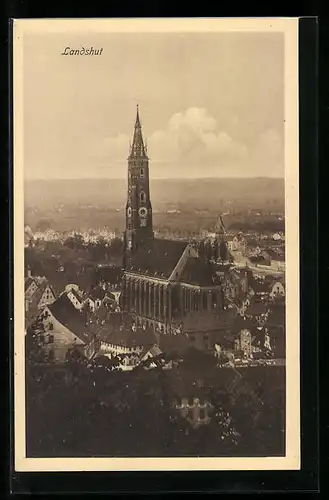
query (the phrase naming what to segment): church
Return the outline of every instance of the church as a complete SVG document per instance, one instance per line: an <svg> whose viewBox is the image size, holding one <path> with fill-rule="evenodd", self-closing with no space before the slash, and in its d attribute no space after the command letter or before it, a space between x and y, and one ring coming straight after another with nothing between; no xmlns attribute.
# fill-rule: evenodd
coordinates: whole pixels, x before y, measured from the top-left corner
<svg viewBox="0 0 329 500"><path fill-rule="evenodd" d="M227 247L224 238L224 229L221 223L217 233L219 252L217 263L203 255L189 242L155 238L153 229L151 196L149 183L150 173L146 143L144 142L138 106L132 141L128 158L128 182L126 212L126 227L124 235L123 307L126 312L133 314L138 322L153 325L158 332L164 333L177 332L188 315L207 312L217 315L225 314L226 304L226 295L222 277L227 277L230 265L227 259Z"/></svg>

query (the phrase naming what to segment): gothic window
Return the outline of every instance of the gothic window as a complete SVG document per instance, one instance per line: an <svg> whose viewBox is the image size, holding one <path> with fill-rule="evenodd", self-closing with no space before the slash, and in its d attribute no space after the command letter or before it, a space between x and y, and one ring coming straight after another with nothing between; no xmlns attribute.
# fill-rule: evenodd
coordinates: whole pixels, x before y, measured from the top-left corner
<svg viewBox="0 0 329 500"><path fill-rule="evenodd" d="M54 341L54 335L49 335L48 343L49 341L49 343L53 343Z"/></svg>
<svg viewBox="0 0 329 500"><path fill-rule="evenodd" d="M143 178L144 178L144 168L141 168L140 173L140 177Z"/></svg>
<svg viewBox="0 0 329 500"><path fill-rule="evenodd" d="M141 222L141 227L146 227L146 219L142 219Z"/></svg>
<svg viewBox="0 0 329 500"><path fill-rule="evenodd" d="M217 296L216 292L212 292L212 300L213 308L216 308L217 304Z"/></svg>
<svg viewBox="0 0 329 500"><path fill-rule="evenodd" d="M144 192L142 191L140 194L140 200L141 202L145 202L146 198L146 196Z"/></svg>

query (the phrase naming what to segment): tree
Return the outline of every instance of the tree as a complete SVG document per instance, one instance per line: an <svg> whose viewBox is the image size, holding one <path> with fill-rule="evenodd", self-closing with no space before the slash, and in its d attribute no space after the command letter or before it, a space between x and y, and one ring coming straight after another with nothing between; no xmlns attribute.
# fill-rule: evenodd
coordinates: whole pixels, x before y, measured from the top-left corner
<svg viewBox="0 0 329 500"><path fill-rule="evenodd" d="M27 331L25 339L25 351L27 360L29 364L41 363L45 361L46 357L43 347L42 337L45 333L44 325L41 320L37 320Z"/></svg>
<svg viewBox="0 0 329 500"><path fill-rule="evenodd" d="M123 251L123 242L121 238L115 237L115 238L111 240L110 249L111 254L114 256L121 256Z"/></svg>
<svg viewBox="0 0 329 500"><path fill-rule="evenodd" d="M64 243L65 246L74 250L77 250L85 248L85 244L82 235L78 234L73 235L75 236L71 236L66 239Z"/></svg>

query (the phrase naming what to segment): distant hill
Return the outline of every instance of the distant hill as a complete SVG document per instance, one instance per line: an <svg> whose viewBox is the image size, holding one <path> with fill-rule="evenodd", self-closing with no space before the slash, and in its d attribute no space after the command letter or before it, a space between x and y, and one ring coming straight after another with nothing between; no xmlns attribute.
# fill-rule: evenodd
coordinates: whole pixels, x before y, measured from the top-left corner
<svg viewBox="0 0 329 500"><path fill-rule="evenodd" d="M151 190L151 199L154 210L161 209L165 206L184 206L189 208L212 209L222 202L253 207L266 205L271 201L283 205L284 199L284 180L269 178L243 178L235 179L206 178L202 179L179 179L151 180L150 186ZM25 182L25 207L50 208L58 204L79 205L98 207L105 207L109 209L121 209L126 203L127 184L125 179L84 179L82 180L31 180Z"/></svg>
<svg viewBox="0 0 329 500"><path fill-rule="evenodd" d="M225 216L226 228L233 224L246 222L246 218L253 223L258 211L262 213L282 212L284 208L284 182L280 179L256 178L258 179L203 179L151 180L151 196L154 228L161 228L161 230L196 231L214 228L219 214L231 214ZM127 193L127 186L125 180L93 180L49 180L27 181L25 187L25 221L34 231L50 228L62 231L106 227L123 232L125 221L124 213Z"/></svg>

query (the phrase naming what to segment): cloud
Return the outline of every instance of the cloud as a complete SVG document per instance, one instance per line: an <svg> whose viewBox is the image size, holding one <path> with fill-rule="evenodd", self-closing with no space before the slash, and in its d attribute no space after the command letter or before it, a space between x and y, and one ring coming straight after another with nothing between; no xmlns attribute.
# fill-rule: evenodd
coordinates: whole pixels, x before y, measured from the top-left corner
<svg viewBox="0 0 329 500"><path fill-rule="evenodd" d="M246 158L248 149L242 144L237 142L226 132L220 129L216 119L204 108L191 107L184 111L178 112L172 115L163 129L156 131L150 135L147 141L149 154L153 164L161 164L166 163L174 165L195 165L214 166L219 165L222 159L227 163L238 162ZM111 161L116 163L126 161L129 145L130 137L125 134L118 134L117 136L106 138L105 143L108 152L108 156Z"/></svg>
<svg viewBox="0 0 329 500"><path fill-rule="evenodd" d="M154 162L169 162L182 165L186 164L191 165L218 165L221 159L230 160L235 160L243 158L247 152L245 146L236 142L229 136L227 132L220 130L216 119L204 108L200 108L192 107L182 112L176 113L170 118L166 127L162 130L157 131L150 136L149 141L149 151Z"/></svg>
<svg viewBox="0 0 329 500"><path fill-rule="evenodd" d="M155 131L147 138L148 150L154 173L158 173L157 165L167 165L167 175L173 175L179 166L181 173L212 175L234 176L283 175L283 145L279 134L273 129L268 130L261 134L252 145L247 146L234 138L234 123L238 124L237 117L232 117L231 133L221 129L217 119L204 108L191 107L186 110L174 113L169 119L163 128ZM132 139L133 130L130 135L120 133L115 136L106 138L99 151L99 155L106 159L106 165L125 164L129 150L129 144Z"/></svg>

